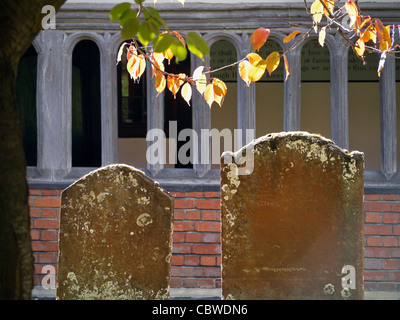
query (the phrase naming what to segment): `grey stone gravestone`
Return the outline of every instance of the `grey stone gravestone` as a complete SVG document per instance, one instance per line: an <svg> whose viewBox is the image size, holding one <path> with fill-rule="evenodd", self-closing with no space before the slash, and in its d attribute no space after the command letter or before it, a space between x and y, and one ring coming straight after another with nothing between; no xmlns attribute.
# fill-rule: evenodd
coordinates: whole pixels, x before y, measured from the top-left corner
<svg viewBox="0 0 400 320"><path fill-rule="evenodd" d="M63 191L60 224L58 277L57 278L57 299L167 299L169 295L170 266L173 224L173 198L156 183L150 179L141 171L127 165L110 165L91 172Z"/></svg>
<svg viewBox="0 0 400 320"><path fill-rule="evenodd" d="M236 163L241 161L231 153L225 153L221 160L221 208L222 230L222 293L224 299L363 299L363 154L358 152L349 152L341 149L330 140L304 132L291 132L289 133L269 134L250 143L242 151L254 153L254 170L249 175L237 175L241 166ZM232 162L225 165L224 158Z"/></svg>

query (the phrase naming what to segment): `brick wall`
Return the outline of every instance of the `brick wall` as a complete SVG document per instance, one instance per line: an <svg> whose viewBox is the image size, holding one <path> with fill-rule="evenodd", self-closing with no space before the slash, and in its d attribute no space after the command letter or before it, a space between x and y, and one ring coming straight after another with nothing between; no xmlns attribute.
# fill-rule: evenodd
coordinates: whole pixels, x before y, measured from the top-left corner
<svg viewBox="0 0 400 320"><path fill-rule="evenodd" d="M400 202L399 195L395 194L366 194L364 205L365 216L364 235L364 243L365 247L364 254L365 258L364 263L364 270L365 290L382 291L396 291L400 292Z"/></svg>
<svg viewBox="0 0 400 320"><path fill-rule="evenodd" d="M220 205L219 192L214 191L194 192L172 192L175 202L173 244L173 254L171 262L171 279L170 286L174 288L217 288L221 286ZM365 212L364 240L365 250L365 290L376 291L395 291L400 292L400 200L399 195L385 194L365 194ZM42 277L42 266L51 265L57 266L58 252L58 240L61 190L31 189L29 199L30 208L32 245L35 262L35 286L40 286Z"/></svg>

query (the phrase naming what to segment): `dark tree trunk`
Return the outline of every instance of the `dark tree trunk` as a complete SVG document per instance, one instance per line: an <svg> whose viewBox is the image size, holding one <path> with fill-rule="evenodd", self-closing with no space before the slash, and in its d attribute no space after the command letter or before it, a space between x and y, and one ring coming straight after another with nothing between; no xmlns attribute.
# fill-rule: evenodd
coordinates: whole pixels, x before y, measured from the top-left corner
<svg viewBox="0 0 400 320"><path fill-rule="evenodd" d="M26 167L22 141L22 130L17 107L15 85L17 68L19 60L41 29L41 20L46 15L41 13L42 7L47 4L53 5L57 11L66 0L1 0L0 5L0 110L0 299L30 299L33 285L33 260L30 237L30 225L28 199L28 189L26 179Z"/></svg>

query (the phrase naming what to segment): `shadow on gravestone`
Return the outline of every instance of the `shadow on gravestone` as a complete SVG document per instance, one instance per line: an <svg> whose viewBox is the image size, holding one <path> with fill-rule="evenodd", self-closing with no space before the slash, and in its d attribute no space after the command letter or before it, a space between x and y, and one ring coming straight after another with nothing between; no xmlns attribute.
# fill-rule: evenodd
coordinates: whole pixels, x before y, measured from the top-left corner
<svg viewBox="0 0 400 320"><path fill-rule="evenodd" d="M84 299L102 299L106 300L121 299L169 299L170 266L173 224L173 198L156 183L149 178L141 171L126 165L109 165L89 173L63 191L60 222L59 257L56 297L61 300Z"/></svg>
<svg viewBox="0 0 400 320"><path fill-rule="evenodd" d="M238 154L224 153L221 158L222 282L222 299L363 299L363 171L364 159L362 153L342 150L330 140L304 132L287 132L267 135L255 140L240 150L248 156L250 152L254 152L254 171L247 175L238 175L240 159ZM226 164L224 159L231 162Z"/></svg>

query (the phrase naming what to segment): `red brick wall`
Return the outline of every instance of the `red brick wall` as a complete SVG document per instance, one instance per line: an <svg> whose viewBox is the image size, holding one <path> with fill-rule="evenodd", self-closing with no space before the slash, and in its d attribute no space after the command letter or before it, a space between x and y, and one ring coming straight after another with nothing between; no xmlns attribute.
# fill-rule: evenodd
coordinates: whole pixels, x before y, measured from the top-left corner
<svg viewBox="0 0 400 320"><path fill-rule="evenodd" d="M173 250L170 286L174 288L217 288L221 286L220 205L219 192L212 191L202 192L171 192L175 199ZM382 291L400 291L400 200L399 195L384 194L365 194L365 224L364 228L365 260L365 290ZM41 272L44 265L57 265L58 253L58 240L61 190L47 190L31 189L29 200L30 207L32 247L35 260L35 286L40 286L43 276Z"/></svg>
<svg viewBox="0 0 400 320"><path fill-rule="evenodd" d="M365 216L364 235L364 243L365 247L364 254L365 258L364 263L365 275L364 273L365 290L382 291L400 291L400 202L399 195L395 194L366 194L364 205Z"/></svg>

